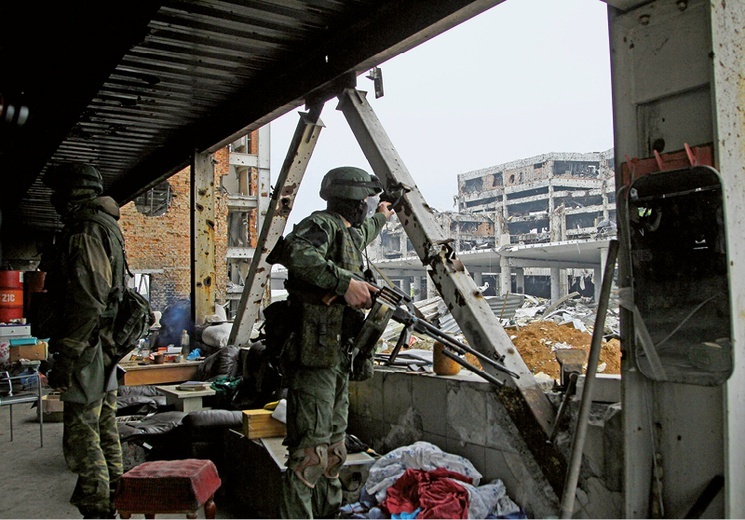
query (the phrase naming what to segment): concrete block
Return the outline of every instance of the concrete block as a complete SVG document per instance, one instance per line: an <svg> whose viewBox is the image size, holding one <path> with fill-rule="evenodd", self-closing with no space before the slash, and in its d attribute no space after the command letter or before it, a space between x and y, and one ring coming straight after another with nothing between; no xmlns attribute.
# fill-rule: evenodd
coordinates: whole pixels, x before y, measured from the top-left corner
<svg viewBox="0 0 745 520"><path fill-rule="evenodd" d="M452 454L458 455L467 459L472 463L479 473L483 473L485 466L485 446L466 442L459 439L453 439L447 438L447 448L445 451Z"/></svg>
<svg viewBox="0 0 745 520"><path fill-rule="evenodd" d="M605 456L603 438L604 440L604 424L592 421L587 426L585 441L583 448L583 453L591 472L595 476L602 476L604 471L604 460Z"/></svg>
<svg viewBox="0 0 745 520"><path fill-rule="evenodd" d="M592 386L592 401L597 402L614 403L621 402L621 382L619 374L596 374L595 380ZM577 391L577 396L582 396L585 380L585 376L581 376L578 380Z"/></svg>
<svg viewBox="0 0 745 520"><path fill-rule="evenodd" d="M413 378L409 377L405 377L401 374L386 374L386 383L382 392L383 398L383 413L382 417L388 422L392 424L402 424L403 419L413 407L412 388Z"/></svg>
<svg viewBox="0 0 745 520"><path fill-rule="evenodd" d="M464 384L457 382L449 383L447 385L447 438L454 440L461 440L484 446L486 442L486 428L474 428L474 425L484 424L487 418L485 398L485 392L476 390L472 385Z"/></svg>
<svg viewBox="0 0 745 520"><path fill-rule="evenodd" d="M442 419L447 416L447 395L446 384L435 376L412 377L412 387L413 405L415 410L421 418L422 432L436 434L444 439L446 435L446 422Z"/></svg>

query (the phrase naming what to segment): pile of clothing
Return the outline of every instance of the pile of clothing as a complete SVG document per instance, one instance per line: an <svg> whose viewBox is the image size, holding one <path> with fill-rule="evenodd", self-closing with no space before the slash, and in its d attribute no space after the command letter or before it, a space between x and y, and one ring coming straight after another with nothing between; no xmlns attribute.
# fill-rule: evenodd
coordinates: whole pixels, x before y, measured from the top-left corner
<svg viewBox="0 0 745 520"><path fill-rule="evenodd" d="M346 505L342 511L342 517L350 518L527 518L525 512L507 496L503 482L498 479L480 486L482 476L468 459L445 452L431 443L420 441L410 445L393 450L376 461L371 468L359 502Z"/></svg>

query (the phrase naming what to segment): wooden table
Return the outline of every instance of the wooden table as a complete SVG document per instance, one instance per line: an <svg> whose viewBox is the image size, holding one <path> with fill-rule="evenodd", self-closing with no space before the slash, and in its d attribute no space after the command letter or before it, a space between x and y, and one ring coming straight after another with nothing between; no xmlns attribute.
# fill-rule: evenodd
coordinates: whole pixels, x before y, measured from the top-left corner
<svg viewBox="0 0 745 520"><path fill-rule="evenodd" d="M128 386L149 385L153 385L182 382L195 379L196 372L198 367L202 362L200 361L183 361L185 362L141 365L137 363L122 363L118 365L119 373L119 383Z"/></svg>
<svg viewBox="0 0 745 520"><path fill-rule="evenodd" d="M205 388L201 390L179 390L179 385L172 385L156 386L157 390L166 396L166 403L169 405L174 405L177 410L187 413L203 409L203 397L216 395L216 391L209 387L210 383L205 383Z"/></svg>

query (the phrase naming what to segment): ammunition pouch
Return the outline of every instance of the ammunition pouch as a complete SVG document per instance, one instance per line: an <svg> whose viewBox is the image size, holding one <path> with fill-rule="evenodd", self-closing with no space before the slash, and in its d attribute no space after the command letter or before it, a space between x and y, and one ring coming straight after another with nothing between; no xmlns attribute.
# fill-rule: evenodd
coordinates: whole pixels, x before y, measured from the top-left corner
<svg viewBox="0 0 745 520"><path fill-rule="evenodd" d="M338 365L342 359L342 351L341 347L344 306L306 303L302 302L300 306L301 312L301 321L299 330L293 342L292 351L288 353L288 361L297 363L308 368L331 368Z"/></svg>

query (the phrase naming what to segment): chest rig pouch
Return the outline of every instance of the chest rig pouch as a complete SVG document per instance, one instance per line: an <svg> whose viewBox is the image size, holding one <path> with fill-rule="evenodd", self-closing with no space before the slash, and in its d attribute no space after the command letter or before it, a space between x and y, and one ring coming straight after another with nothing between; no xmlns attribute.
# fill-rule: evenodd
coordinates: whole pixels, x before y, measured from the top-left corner
<svg viewBox="0 0 745 520"><path fill-rule="evenodd" d="M303 302L300 306L301 312L301 324L299 333L295 339L295 352L288 352L291 361L295 361L308 368L331 368L338 365L342 359L343 352L341 347L344 310L345 306L336 304L329 305Z"/></svg>

